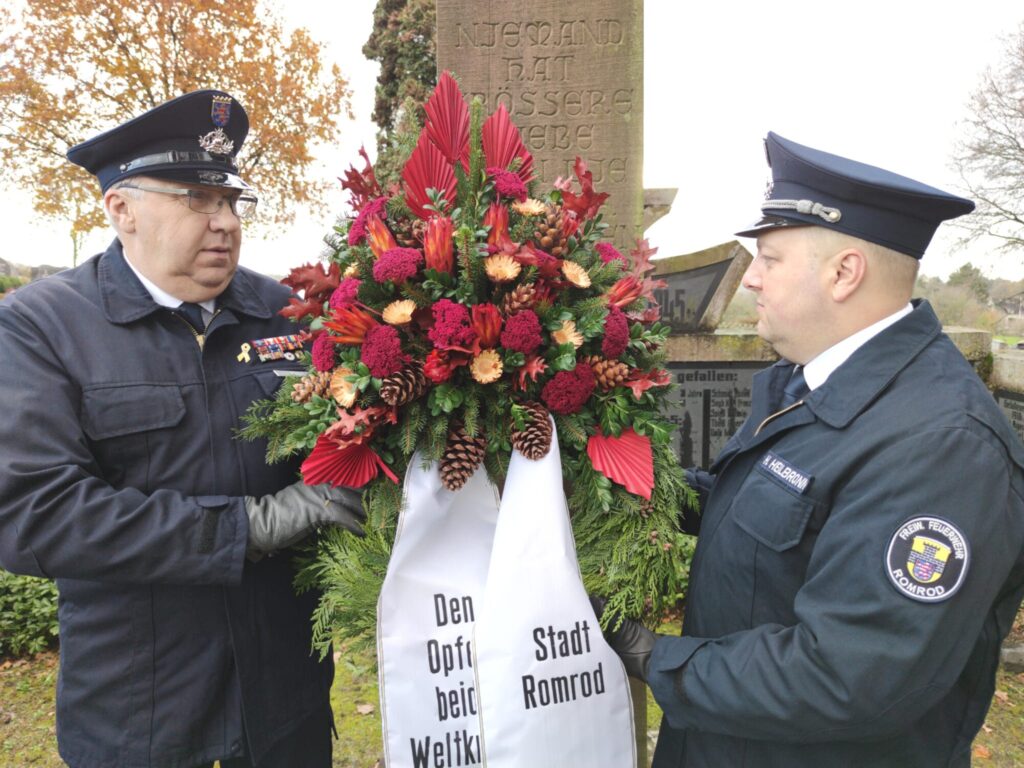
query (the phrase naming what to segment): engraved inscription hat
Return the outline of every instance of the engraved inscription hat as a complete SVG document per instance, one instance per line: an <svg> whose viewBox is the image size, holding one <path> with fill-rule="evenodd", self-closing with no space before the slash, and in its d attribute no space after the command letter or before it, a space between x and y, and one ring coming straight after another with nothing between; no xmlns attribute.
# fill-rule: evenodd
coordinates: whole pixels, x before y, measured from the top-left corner
<svg viewBox="0 0 1024 768"><path fill-rule="evenodd" d="M763 232L780 227L815 225L834 229L920 259L941 222L971 212L974 208L973 202L889 171L798 144L769 131L764 142L771 176L760 220L736 235L754 237Z"/></svg>
<svg viewBox="0 0 1024 768"><path fill-rule="evenodd" d="M143 175L211 186L245 189L250 187L239 177L235 158L249 130L248 117L242 105L227 93L214 90L200 90L168 101L118 126L73 147L67 153L68 160L84 168L98 178L103 192L118 181L132 176Z"/></svg>

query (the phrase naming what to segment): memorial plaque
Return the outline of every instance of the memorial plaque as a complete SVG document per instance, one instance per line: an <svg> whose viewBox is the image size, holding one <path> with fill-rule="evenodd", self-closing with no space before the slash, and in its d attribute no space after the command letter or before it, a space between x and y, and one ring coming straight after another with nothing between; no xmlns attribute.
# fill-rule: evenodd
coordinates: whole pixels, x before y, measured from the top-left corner
<svg viewBox="0 0 1024 768"><path fill-rule="evenodd" d="M660 304L662 321L670 325L674 334L698 331L711 331L715 329L740 283L743 273L751 261L751 254L737 242L730 242L695 253L656 261L656 277L665 281L667 286L654 291L654 299Z"/></svg>
<svg viewBox="0 0 1024 768"><path fill-rule="evenodd" d="M994 393L997 402L1016 433L1024 441L1024 394L1001 389L997 389Z"/></svg>
<svg viewBox="0 0 1024 768"><path fill-rule="evenodd" d="M642 170L643 164L643 0L590 0L585 3L553 2L549 0L510 0L500 3L482 3L475 0L437 0L437 59L439 71L451 70L466 97L480 96L489 113L504 103L534 158L536 173L543 185L550 186L559 176L575 181L573 166L577 154L589 165L596 190L612 195L600 210L610 227L605 235L621 249L632 247L641 233L643 210Z"/></svg>
<svg viewBox="0 0 1024 768"><path fill-rule="evenodd" d="M675 402L666 411L666 416L678 426L673 439L673 446L683 467L697 466L707 468L747 417L751 409L752 381L754 374L771 364L763 362L669 363L667 367L677 387L672 398Z"/></svg>

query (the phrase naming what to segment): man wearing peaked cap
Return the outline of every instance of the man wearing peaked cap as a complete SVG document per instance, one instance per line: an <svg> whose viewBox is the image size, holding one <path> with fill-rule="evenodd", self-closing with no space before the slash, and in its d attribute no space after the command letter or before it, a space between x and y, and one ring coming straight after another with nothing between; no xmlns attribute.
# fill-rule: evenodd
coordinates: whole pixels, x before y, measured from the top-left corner
<svg viewBox="0 0 1024 768"><path fill-rule="evenodd" d="M61 757L73 768L200 768L219 760L222 768L327 768L331 765L330 656L321 661L310 653L314 594L295 595L292 556L285 550L322 525L338 525L361 535L361 498L352 491L296 482L297 462L266 466L264 441L241 442L233 436L251 402L273 396L286 375L303 370L292 352L305 339L278 312L290 298L285 287L238 265L242 220L255 211L256 194L240 176L235 160L250 127L243 105L224 92L208 90L182 95L70 149L67 157L97 177L115 237L108 249L80 266L24 287L0 305L0 468L0 566L12 572L55 578L60 595L61 666L57 702L57 739ZM272 337L281 353L256 354L257 341Z"/></svg>
<svg viewBox="0 0 1024 768"><path fill-rule="evenodd" d="M757 238L757 254L742 281L757 297L758 331L784 359L755 376L750 416L708 470L688 469L688 479L700 496L701 510L684 511L683 527L699 534L681 638L657 635L630 621L608 635L632 674L647 680L665 715L654 760L654 768L859 767L969 766L972 745L993 696L999 649L1024 596L1024 448L981 381L948 338L927 301L910 300L920 259L940 222L972 211L972 202L887 171L769 135L765 143L772 176L759 221L738 234Z"/></svg>

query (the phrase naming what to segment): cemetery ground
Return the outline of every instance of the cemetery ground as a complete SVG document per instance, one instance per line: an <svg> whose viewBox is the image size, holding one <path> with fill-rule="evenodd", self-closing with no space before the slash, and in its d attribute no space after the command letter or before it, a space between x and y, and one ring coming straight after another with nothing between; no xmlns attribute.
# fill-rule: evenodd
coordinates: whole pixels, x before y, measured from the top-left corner
<svg viewBox="0 0 1024 768"><path fill-rule="evenodd" d="M56 652L48 651L27 659L0 659L0 768L59 768L64 765L57 756L54 728L54 702L58 660ZM334 749L334 768L374 768L382 754L377 677L371 655L351 653L345 646L336 649L336 675L332 693L332 703L339 736ZM973 747L973 765L1006 768L1024 766L1024 672L1000 668L997 680L997 691L986 722ZM648 730L653 736L661 719L660 711L648 694ZM1022 610L1008 642L1024 645L1024 614ZM678 632L677 625L661 631Z"/></svg>

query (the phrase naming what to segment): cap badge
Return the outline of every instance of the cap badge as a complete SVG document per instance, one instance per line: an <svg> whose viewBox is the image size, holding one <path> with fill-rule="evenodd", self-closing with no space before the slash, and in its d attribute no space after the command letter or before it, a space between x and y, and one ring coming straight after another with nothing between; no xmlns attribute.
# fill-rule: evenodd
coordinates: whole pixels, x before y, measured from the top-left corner
<svg viewBox="0 0 1024 768"><path fill-rule="evenodd" d="M212 154L221 155L229 155L233 152L234 145L222 128L218 128L198 138L199 144L202 149Z"/></svg>
<svg viewBox="0 0 1024 768"><path fill-rule="evenodd" d="M214 125L218 127L222 128L228 125L230 119L231 103L231 98L224 96L213 96L211 107L211 118Z"/></svg>
<svg viewBox="0 0 1024 768"><path fill-rule="evenodd" d="M772 178L769 178L766 183L764 195L764 199L766 200L770 199L774 189L774 182Z"/></svg>

